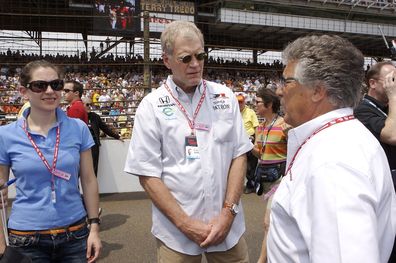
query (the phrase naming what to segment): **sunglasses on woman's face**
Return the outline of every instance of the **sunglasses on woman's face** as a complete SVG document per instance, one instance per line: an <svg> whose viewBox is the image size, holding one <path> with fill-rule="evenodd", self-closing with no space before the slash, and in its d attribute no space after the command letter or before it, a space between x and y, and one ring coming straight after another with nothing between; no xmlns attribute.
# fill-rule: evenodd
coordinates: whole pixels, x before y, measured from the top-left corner
<svg viewBox="0 0 396 263"><path fill-rule="evenodd" d="M63 89L64 85L64 81L59 79L57 79L49 82L40 80L31 82L26 85L26 88L30 89L33 92L38 93L45 92L49 86L55 91L60 91Z"/></svg>
<svg viewBox="0 0 396 263"><path fill-rule="evenodd" d="M205 51L200 53L192 55L188 55L181 57L178 58L179 60L185 64L187 64L191 62L194 55L195 57L198 61L201 61L205 59L206 55Z"/></svg>

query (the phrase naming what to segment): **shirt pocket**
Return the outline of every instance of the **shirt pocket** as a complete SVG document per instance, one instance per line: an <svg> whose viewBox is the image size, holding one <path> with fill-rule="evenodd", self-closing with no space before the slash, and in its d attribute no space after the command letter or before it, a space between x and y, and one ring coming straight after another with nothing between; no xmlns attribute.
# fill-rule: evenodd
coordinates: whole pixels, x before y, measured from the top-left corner
<svg viewBox="0 0 396 263"><path fill-rule="evenodd" d="M222 113L218 115L213 124L213 129L214 141L217 142L223 143L224 142L231 142L233 138L233 128L234 121L232 113Z"/></svg>

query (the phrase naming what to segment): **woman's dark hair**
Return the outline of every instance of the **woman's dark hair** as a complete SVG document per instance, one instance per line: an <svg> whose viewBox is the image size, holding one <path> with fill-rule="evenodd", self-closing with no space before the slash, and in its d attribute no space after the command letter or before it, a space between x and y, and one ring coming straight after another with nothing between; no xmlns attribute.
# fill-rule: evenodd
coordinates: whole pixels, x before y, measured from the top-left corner
<svg viewBox="0 0 396 263"><path fill-rule="evenodd" d="M264 87L259 89L256 96L262 98L265 107L268 107L269 104L272 103L272 111L275 113L279 112L280 108L280 99L275 93L275 92L270 89Z"/></svg>
<svg viewBox="0 0 396 263"><path fill-rule="evenodd" d="M23 67L20 74L20 85L26 87L26 86L31 80L31 76L32 72L38 68L42 67L45 68L50 68L54 69L57 73L59 78L63 80L63 73L60 69L60 68L49 62L45 60L36 60L31 62L30 62Z"/></svg>

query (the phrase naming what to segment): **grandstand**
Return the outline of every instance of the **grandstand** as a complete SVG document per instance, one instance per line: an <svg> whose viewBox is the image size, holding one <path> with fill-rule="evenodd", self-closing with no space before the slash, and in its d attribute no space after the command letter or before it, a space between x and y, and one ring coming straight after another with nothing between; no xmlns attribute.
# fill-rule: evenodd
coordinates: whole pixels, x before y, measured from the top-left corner
<svg viewBox="0 0 396 263"><path fill-rule="evenodd" d="M376 61L391 56L384 42L379 26L388 40L396 39L396 1L325 0L233 1L224 0L220 1L110 0L4 0L0 8L0 111L0 117L3 123L13 120L22 102L17 92L19 70L27 62L39 58L43 58L63 66L66 72L66 78L80 80L85 86L86 92L84 96L89 97L96 91L105 92L112 100L103 107L98 106L93 109L101 114L105 120L114 125L114 129L126 129L116 122L126 116L128 129L133 126L133 113L143 95L159 85L168 72L162 64L158 39L165 24L176 19L194 21L200 28L204 34L209 57L205 67L205 77L211 80L222 82L234 89L239 90L246 86L253 91L258 87L267 85L271 81L276 81L282 68L279 58L272 52L281 50L289 42L304 34L325 33L338 34L352 41L368 57ZM144 11L149 13L144 21Z"/></svg>

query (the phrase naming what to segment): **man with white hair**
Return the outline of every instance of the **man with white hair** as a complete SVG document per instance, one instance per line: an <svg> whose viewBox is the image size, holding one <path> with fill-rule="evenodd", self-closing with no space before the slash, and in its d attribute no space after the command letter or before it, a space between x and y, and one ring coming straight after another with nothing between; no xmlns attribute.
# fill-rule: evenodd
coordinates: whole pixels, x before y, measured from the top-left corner
<svg viewBox="0 0 396 263"><path fill-rule="evenodd" d="M245 132L236 97L230 89L220 84L202 79L205 54L203 36L201 32L193 23L185 21L175 21L167 25L161 36L161 41L164 65L173 72L163 85L143 98L136 113L130 146L124 171L138 176L141 184L152 200L153 204L153 222L152 233L156 237L158 262L180 263L185 262L200 262L204 253L208 262L249 262L246 243L243 237L245 229L243 212L240 200L246 169L246 154L253 146Z"/></svg>
<svg viewBox="0 0 396 263"><path fill-rule="evenodd" d="M385 153L376 138L353 116L353 109L359 101L364 73L364 58L361 52L348 41L338 36L323 35L301 37L287 46L281 55L286 66L283 72L283 86L280 92L285 114L283 119L294 128L289 131L286 173L273 197L269 232L267 244L268 252L268 262L323 263L360 262L359 263L387 262L392 249L396 230L396 198L389 167Z"/></svg>

